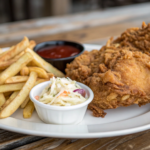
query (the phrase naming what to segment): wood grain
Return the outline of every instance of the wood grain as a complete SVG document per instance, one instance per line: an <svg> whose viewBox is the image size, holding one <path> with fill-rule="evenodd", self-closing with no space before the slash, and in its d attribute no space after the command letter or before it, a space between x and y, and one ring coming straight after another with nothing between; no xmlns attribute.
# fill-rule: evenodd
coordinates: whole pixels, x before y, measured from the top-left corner
<svg viewBox="0 0 150 150"><path fill-rule="evenodd" d="M43 41L56 40L66 40L80 42L82 43L105 44L105 43L111 36L115 37L119 35L123 32L128 28L133 27L141 27L142 22L143 20L148 23L149 21L150 23L150 17L148 16L143 16L145 17L134 19L136 20L130 20L119 23L116 23L103 26L99 26L90 28L84 28L79 30L71 31L63 33L61 33L53 35L44 36L32 38L34 40L38 43L45 42ZM11 46L18 43L20 41L13 41L9 42L0 44L0 47L4 47Z"/></svg>
<svg viewBox="0 0 150 150"><path fill-rule="evenodd" d="M146 3L144 4L140 4L133 6L128 6L121 8L116 8L104 11L97 11L67 16L61 17L57 17L31 20L8 24L0 25L0 47L4 47L11 46L19 42L25 34L38 43L45 41L54 40L66 40L75 41L83 43L104 44L111 36L115 37L119 35L128 28L133 27L141 26L142 21L150 22L150 3ZM132 150L146 150L150 149L150 141L149 143L150 135L150 130L134 134L117 137L102 138L92 139L68 139L48 138L44 137L32 136L11 132L0 129L0 150L13 150L11 149L20 150L39 150L43 149L45 150L49 149L60 150Z"/></svg>
<svg viewBox="0 0 150 150"><path fill-rule="evenodd" d="M107 150L128 150L132 149L139 150L146 148L149 148L149 140L147 140L145 139L150 137L150 130L149 130L147 131L146 131L134 134L124 136L116 137L105 138L93 139L61 139L47 138L22 146L15 149L13 150L30 150L34 149L35 150L39 150L43 149L46 150L50 149L57 150Z"/></svg>
<svg viewBox="0 0 150 150"><path fill-rule="evenodd" d="M25 35L30 38L34 38L33 39L37 37L42 38L43 36L50 37L60 33L69 32L75 30L80 30L88 28L93 28L99 26L106 26L112 24L114 24L127 21L129 22L136 19L141 18L142 21L139 22L145 21L144 18L145 16L149 17L150 13L149 9L150 7L150 3L146 3L144 4L139 4L131 6L126 6L119 8L115 8L108 10L101 11L97 11L79 14L66 16L67 17L59 17L51 18L37 19L26 21L16 23L6 24L0 25L0 43L7 43L13 41L18 41L22 39ZM96 35L101 35L101 33L95 31L93 34L96 33ZM82 34L82 38L86 38L84 34ZM77 37L76 34L75 37Z"/></svg>
<svg viewBox="0 0 150 150"><path fill-rule="evenodd" d="M44 138L42 137L32 136L21 134L16 133L12 132L5 131L0 129L0 150L11 149L21 146L27 143L29 143L39 140Z"/></svg>

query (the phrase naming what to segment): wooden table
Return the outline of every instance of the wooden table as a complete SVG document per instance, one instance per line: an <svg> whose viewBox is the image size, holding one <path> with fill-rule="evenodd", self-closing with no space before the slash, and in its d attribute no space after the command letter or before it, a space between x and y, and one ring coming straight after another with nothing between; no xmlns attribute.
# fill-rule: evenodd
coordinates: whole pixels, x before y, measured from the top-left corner
<svg viewBox="0 0 150 150"><path fill-rule="evenodd" d="M116 36L123 32L126 29L130 27L141 26L142 21L145 21L146 23L150 22L150 2L145 4L141 4L119 8L115 8L107 10L102 11L90 12L68 16L51 18L47 18L14 23L10 24L6 24L0 25L0 47L5 47L14 44L23 38L24 35L28 36L30 39L34 39L37 43L50 40L71 40L80 42L84 43L101 44L105 44L106 40L111 36ZM113 150L128 150L132 149L137 150L146 150L150 149L150 130L130 135L123 136L117 137L104 138L94 139L61 139L41 137L20 134L7 131L3 130L0 130L0 149L15 149L19 150L34 149L40 149L69 150L78 150L76 149L84 150L82 149L91 150L106 150L104 149Z"/></svg>

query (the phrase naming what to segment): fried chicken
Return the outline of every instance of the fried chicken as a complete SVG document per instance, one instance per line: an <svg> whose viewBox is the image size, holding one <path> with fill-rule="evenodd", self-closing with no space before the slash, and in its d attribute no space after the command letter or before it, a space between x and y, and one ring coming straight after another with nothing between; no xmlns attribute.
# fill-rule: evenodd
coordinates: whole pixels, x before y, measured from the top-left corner
<svg viewBox="0 0 150 150"><path fill-rule="evenodd" d="M150 52L146 45L144 49L140 49L141 44L149 39L145 38L145 39L139 38L140 36L147 37L148 32L144 32L144 35L140 34L139 29L136 29L133 35L130 29L130 34L126 34L125 37L123 35L115 41L109 40L105 47L104 45L100 51L96 50L89 52L85 52L74 60L71 64L67 64L66 72L66 76L70 77L72 79L83 83L87 85L92 89L94 93L94 97L93 101L89 104L88 108L93 111L93 115L97 117L103 117L107 114L102 110L108 109L112 109L116 108L120 106L129 106L133 104L137 104L140 106L150 102L150 56L144 53ZM138 37L131 41L131 37L136 34ZM142 29L148 31L150 25L147 26ZM134 43L138 43L137 45Z"/></svg>
<svg viewBox="0 0 150 150"><path fill-rule="evenodd" d="M128 48L132 51L141 51L149 55L150 55L150 24L146 25L144 21L141 28L133 28L127 29L124 33L120 34L122 35L115 40L111 42L113 43L110 44L118 44L119 47L130 47Z"/></svg>

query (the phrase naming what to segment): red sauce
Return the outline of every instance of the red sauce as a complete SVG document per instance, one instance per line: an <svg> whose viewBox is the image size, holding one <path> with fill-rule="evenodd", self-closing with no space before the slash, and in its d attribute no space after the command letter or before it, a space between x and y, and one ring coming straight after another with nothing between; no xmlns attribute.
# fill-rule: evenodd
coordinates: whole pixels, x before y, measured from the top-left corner
<svg viewBox="0 0 150 150"><path fill-rule="evenodd" d="M63 58L73 56L79 53L80 51L80 50L72 46L65 45L62 45L58 46L51 46L42 48L36 52L39 54L39 55L45 58Z"/></svg>

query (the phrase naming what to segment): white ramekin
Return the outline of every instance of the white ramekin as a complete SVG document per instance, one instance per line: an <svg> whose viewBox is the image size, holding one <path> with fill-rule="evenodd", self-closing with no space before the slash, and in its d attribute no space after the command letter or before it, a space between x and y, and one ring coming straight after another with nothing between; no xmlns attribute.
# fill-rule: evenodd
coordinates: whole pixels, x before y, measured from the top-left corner
<svg viewBox="0 0 150 150"><path fill-rule="evenodd" d="M40 94L45 87L49 84L50 84L50 81L46 81L46 82L41 83L32 88L32 89L30 92L30 98L33 103L34 103L36 110L38 114L38 115L43 122L50 124L77 124L81 122L84 116L87 109L88 104L93 100L94 95L91 89L87 86L81 83L77 82L78 85L85 90L88 98L86 101L80 104L71 106L56 106L44 104L35 99L35 96L40 95Z"/></svg>

